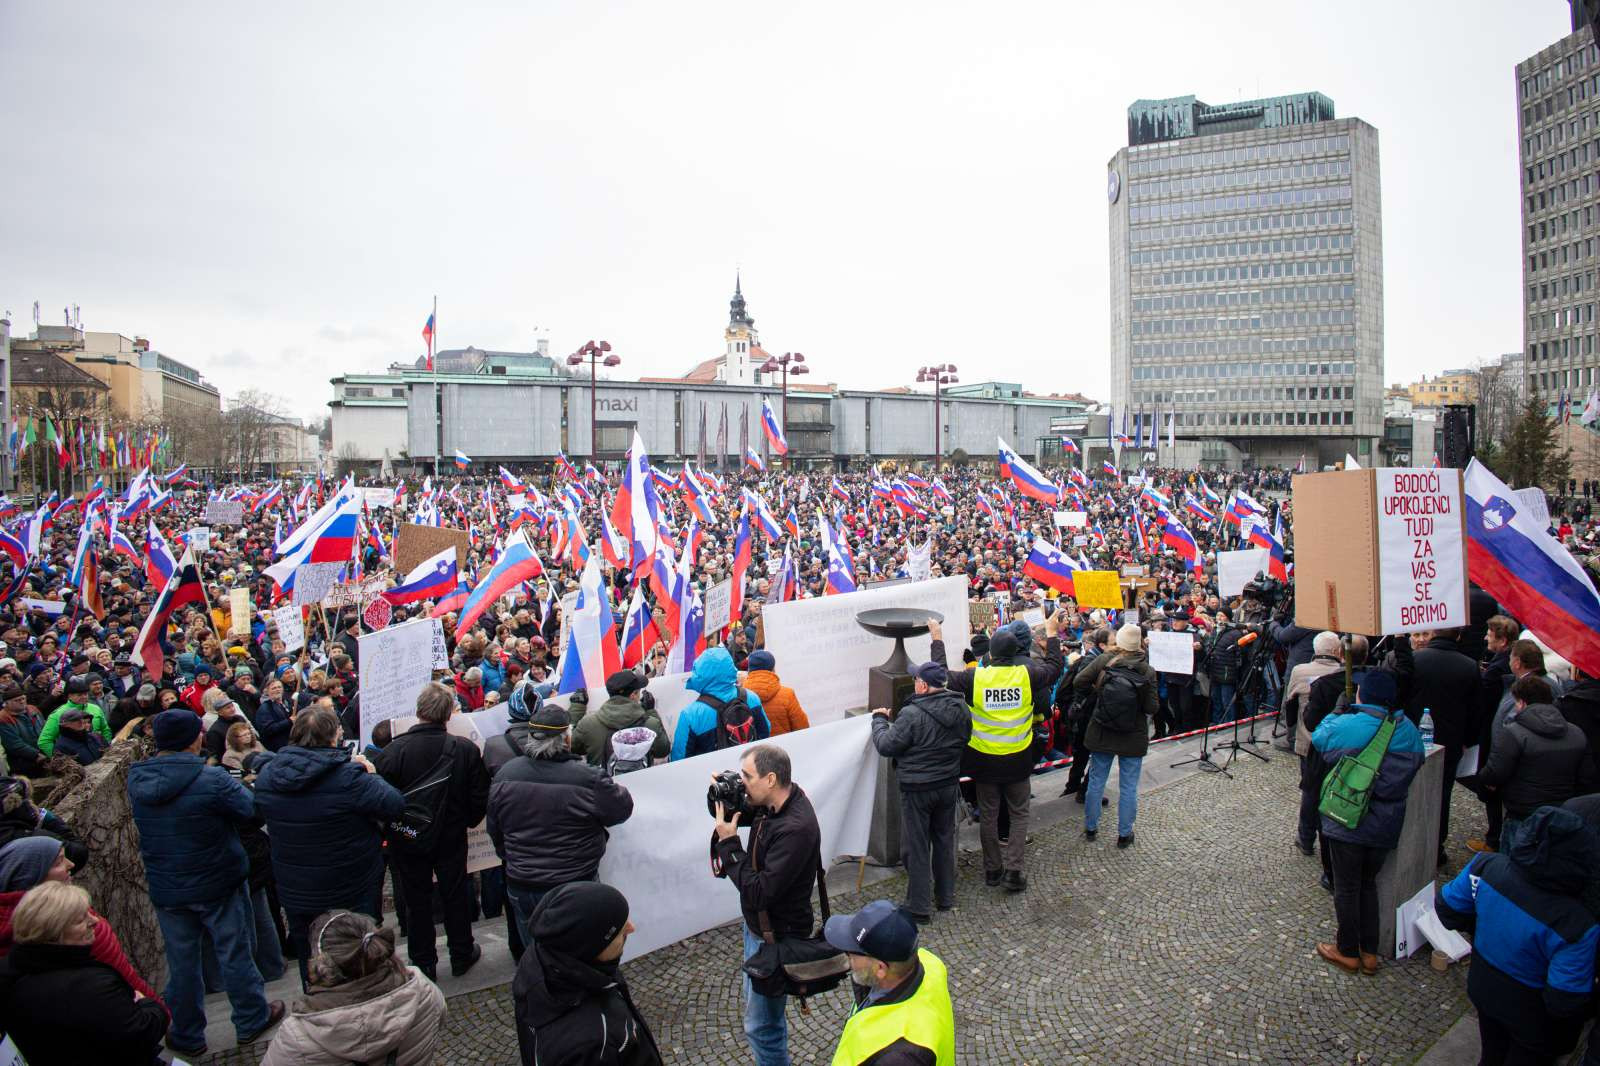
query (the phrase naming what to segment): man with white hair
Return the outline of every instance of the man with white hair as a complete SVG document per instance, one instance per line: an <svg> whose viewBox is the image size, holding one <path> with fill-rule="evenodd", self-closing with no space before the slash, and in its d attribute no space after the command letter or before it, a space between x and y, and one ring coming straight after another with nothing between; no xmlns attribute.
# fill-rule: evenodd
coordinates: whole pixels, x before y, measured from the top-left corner
<svg viewBox="0 0 1600 1066"><path fill-rule="evenodd" d="M1286 718L1293 722L1293 743L1286 748L1300 756L1301 766L1300 786L1301 794L1299 807L1296 845L1303 855L1310 856L1318 833L1319 820L1318 805L1322 779L1319 761L1312 755L1311 736L1303 710L1313 682L1319 678L1342 670L1342 643L1337 633L1322 630L1313 637L1313 658L1308 662L1297 665L1289 674L1283 705Z"/></svg>

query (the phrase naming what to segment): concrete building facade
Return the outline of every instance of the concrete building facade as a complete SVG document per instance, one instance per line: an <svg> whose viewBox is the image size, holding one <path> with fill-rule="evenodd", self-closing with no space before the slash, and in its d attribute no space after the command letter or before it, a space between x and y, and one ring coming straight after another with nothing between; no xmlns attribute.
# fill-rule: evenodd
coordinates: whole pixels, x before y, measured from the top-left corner
<svg viewBox="0 0 1600 1066"><path fill-rule="evenodd" d="M136 422L148 419L177 421L187 417L219 414L221 407L220 392L195 368L152 348L148 340L105 331L87 331L75 326L54 326L39 324L30 338L12 340L17 351L49 352L68 361L107 386L111 417Z"/></svg>
<svg viewBox="0 0 1600 1066"><path fill-rule="evenodd" d="M1215 106L1190 98L1136 101L1129 109L1129 143L1109 161L1111 396L1117 411L1177 412L1177 436L1205 441L1208 461L1293 466L1303 458L1318 465L1349 452L1370 460L1383 433L1383 283L1378 134L1361 119L1335 117L1333 102L1317 92Z"/></svg>
<svg viewBox="0 0 1600 1066"><path fill-rule="evenodd" d="M1573 32L1517 65L1515 73L1520 162L1524 318L1523 371L1527 394L1554 404L1565 390L1580 406L1597 378L1596 280L1600 239L1600 59L1591 30L1581 22L1580 5L1574 5Z"/></svg>

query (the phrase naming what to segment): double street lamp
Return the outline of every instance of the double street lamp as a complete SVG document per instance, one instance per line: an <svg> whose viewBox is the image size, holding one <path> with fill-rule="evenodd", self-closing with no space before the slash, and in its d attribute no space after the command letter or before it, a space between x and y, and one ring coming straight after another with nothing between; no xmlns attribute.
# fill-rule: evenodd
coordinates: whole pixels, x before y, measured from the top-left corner
<svg viewBox="0 0 1600 1066"><path fill-rule="evenodd" d="M781 416L786 432L787 426L786 402L787 394L787 377L791 375L799 376L809 374L809 368L804 365L804 356L797 352L787 352L780 356L771 357L758 369L764 373L780 373Z"/></svg>
<svg viewBox="0 0 1600 1066"><path fill-rule="evenodd" d="M610 344L603 340L598 342L591 340L567 357L566 363L570 366L581 366L587 359L591 368L591 443L590 460L598 463L597 438L597 396L596 385L598 364L609 368L620 365L620 356L612 353Z"/></svg>
<svg viewBox="0 0 1600 1066"><path fill-rule="evenodd" d="M941 405L941 389L943 385L958 383L957 368L954 363L920 368L916 380L919 384L930 382L935 386L934 427L934 444L935 470L940 469L942 458L940 443L940 431L942 418Z"/></svg>

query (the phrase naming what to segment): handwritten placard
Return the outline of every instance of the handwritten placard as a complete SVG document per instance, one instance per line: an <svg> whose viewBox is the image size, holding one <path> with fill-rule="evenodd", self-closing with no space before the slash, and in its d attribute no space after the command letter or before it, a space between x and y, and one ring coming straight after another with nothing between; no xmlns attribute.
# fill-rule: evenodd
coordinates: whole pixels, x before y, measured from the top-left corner
<svg viewBox="0 0 1600 1066"><path fill-rule="evenodd" d="M370 743L373 728L380 722L415 712L417 695L432 679L432 652L433 628L431 619L419 619L359 636L359 679L361 699L361 739L363 746Z"/></svg>
<svg viewBox="0 0 1600 1066"><path fill-rule="evenodd" d="M305 646L304 628L300 606L286 605L272 610L272 616L280 638L284 643L285 651L292 652L297 651Z"/></svg>
<svg viewBox="0 0 1600 1066"><path fill-rule="evenodd" d="M1119 609L1124 606L1119 575L1116 571L1078 571L1073 574L1075 597L1080 607Z"/></svg>
<svg viewBox="0 0 1600 1066"><path fill-rule="evenodd" d="M1386 634L1447 629L1468 624L1463 535L1460 472L1454 469L1406 468L1382 468L1375 470L1382 632Z"/></svg>

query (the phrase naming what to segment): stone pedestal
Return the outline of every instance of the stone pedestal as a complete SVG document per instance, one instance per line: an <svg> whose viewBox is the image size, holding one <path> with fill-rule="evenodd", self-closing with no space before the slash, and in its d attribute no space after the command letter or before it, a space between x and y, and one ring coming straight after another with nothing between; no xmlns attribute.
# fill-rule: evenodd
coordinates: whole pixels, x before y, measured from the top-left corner
<svg viewBox="0 0 1600 1066"><path fill-rule="evenodd" d="M1379 935L1380 954L1387 959L1395 956L1396 909L1427 885L1435 882L1439 846L1438 831L1445 753L1443 747L1433 746L1411 784L1407 799L1406 816L1398 846L1390 852L1378 875Z"/></svg>
<svg viewBox="0 0 1600 1066"><path fill-rule="evenodd" d="M868 859L876 866L899 866L902 862L902 817L897 775L889 758L879 757L880 763L874 800L867 852ZM847 718L870 714L870 707L846 711Z"/></svg>

